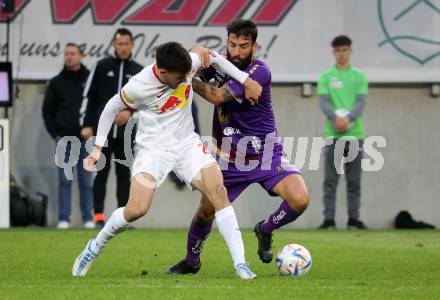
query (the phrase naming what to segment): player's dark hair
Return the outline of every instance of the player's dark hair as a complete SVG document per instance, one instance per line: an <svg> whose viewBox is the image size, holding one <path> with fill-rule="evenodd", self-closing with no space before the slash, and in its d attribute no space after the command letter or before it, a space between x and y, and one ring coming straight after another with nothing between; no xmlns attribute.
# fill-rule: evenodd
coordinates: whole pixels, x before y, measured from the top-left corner
<svg viewBox="0 0 440 300"><path fill-rule="evenodd" d="M78 52L82 55L84 55L84 53L81 47L77 44L72 42L68 42L68 44L67 42L65 46L66 48L69 47L75 47L80 51Z"/></svg>
<svg viewBox="0 0 440 300"><path fill-rule="evenodd" d="M238 19L227 25L227 29L228 37L230 33L234 34L238 37L250 38L254 44L256 42L258 35L258 30L256 24L252 21L250 20Z"/></svg>
<svg viewBox="0 0 440 300"><path fill-rule="evenodd" d="M351 46L352 42L352 40L346 35L339 35L332 40L331 45L333 48L343 46Z"/></svg>
<svg viewBox="0 0 440 300"><path fill-rule="evenodd" d="M156 63L158 68L164 69L168 71L175 72L182 74L186 74L191 70L192 62L191 58L187 50L180 44L176 42L169 42L161 45L157 48L156 53Z"/></svg>
<svg viewBox="0 0 440 300"><path fill-rule="evenodd" d="M133 36L131 31L125 28L118 28L114 34L112 41L115 41L116 37L118 34L121 35L127 35L129 36L131 41L133 41Z"/></svg>

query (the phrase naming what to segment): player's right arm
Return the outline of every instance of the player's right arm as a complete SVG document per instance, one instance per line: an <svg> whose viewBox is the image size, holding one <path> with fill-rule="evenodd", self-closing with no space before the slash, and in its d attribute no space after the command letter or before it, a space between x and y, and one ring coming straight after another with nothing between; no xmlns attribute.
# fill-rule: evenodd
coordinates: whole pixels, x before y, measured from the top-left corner
<svg viewBox="0 0 440 300"><path fill-rule="evenodd" d="M133 90L133 85L129 81L123 88L120 93L113 96L107 103L101 115L99 120L96 138L95 142L95 146L91 154L87 156L84 160L84 168L89 171L96 171L96 162L98 161L101 154L102 148L105 144L109 132L118 113L126 109L133 111L136 109L134 101L128 96L134 93L130 93L130 89Z"/></svg>

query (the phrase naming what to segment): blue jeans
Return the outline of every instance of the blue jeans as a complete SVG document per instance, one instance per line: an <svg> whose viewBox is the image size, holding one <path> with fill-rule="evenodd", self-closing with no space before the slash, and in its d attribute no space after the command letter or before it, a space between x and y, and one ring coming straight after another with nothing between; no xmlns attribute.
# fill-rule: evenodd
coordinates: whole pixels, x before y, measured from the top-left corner
<svg viewBox="0 0 440 300"><path fill-rule="evenodd" d="M87 171L83 167L83 160L88 154L85 148L85 142L81 140L81 147L79 153L79 158L77 164L76 163L79 190L80 194L80 208L82 219L85 222L93 220L93 204L92 181L92 173ZM59 176L59 190L58 194L59 208L59 221L69 221L71 212L71 189L73 178L70 179L66 177L64 168L58 168ZM64 155L64 163L68 162L72 147L71 143L67 143ZM73 166L70 170L66 170L73 174ZM72 158L73 161L76 158Z"/></svg>

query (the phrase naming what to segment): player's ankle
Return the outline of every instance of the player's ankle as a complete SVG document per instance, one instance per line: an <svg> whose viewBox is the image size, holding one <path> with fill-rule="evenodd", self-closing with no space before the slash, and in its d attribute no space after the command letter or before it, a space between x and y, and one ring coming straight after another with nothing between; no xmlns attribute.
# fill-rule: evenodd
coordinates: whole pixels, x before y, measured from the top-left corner
<svg viewBox="0 0 440 300"><path fill-rule="evenodd" d="M196 258L185 258L185 261L187 265L194 268L194 267L198 267L200 264L200 257Z"/></svg>
<svg viewBox="0 0 440 300"><path fill-rule="evenodd" d="M100 246L96 241L96 239L95 239L91 242L90 246L91 250L95 255L95 256L99 255L99 254L102 250L104 247L105 246Z"/></svg>

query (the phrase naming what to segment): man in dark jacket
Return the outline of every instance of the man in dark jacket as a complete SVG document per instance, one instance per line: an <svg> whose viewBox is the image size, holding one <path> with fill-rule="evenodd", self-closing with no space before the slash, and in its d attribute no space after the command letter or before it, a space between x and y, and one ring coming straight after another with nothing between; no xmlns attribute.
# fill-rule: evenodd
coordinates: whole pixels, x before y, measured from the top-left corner
<svg viewBox="0 0 440 300"><path fill-rule="evenodd" d="M84 100L83 107L87 107L84 115L82 116L83 126L81 133L84 139L88 139L96 133L99 118L106 104L128 81L131 77L141 71L143 67L132 59L132 55L131 51L134 45L133 37L131 32L124 28L120 28L115 33L113 39L113 46L115 50L115 55L99 60L89 76L84 93ZM106 185L111 164L106 163L104 168L98 172L93 185L95 219L95 223L99 226L103 226L105 219L104 212L104 203L106 192ZM125 126L118 127L115 123L113 130L109 134L107 147L103 148L102 152L105 156L107 161L109 161L113 152L115 159L126 160L124 149L124 134ZM126 206L125 205L129 195L130 179L130 169L120 163L115 163L117 182L117 195L118 207Z"/></svg>
<svg viewBox="0 0 440 300"><path fill-rule="evenodd" d="M85 141L81 139L79 120L79 113L82 102L83 89L90 71L81 63L83 56L81 49L76 44L68 43L65 48L64 55L64 67L62 71L50 81L46 92L42 110L45 124L48 131L54 140L58 142L62 138L66 136L74 136L81 140L79 163L88 155L85 148ZM90 173L83 169L82 163L77 164L81 214L86 228L94 228L93 217L93 208L92 177ZM71 188L72 178L67 178L64 169L59 168L59 190L58 194L59 208L59 222L57 227L61 229L65 229L69 227L69 223L71 208ZM63 149L61 156L56 158L59 160L70 161L70 155L76 151L71 148L80 146L67 143ZM72 174L72 170L68 173Z"/></svg>

